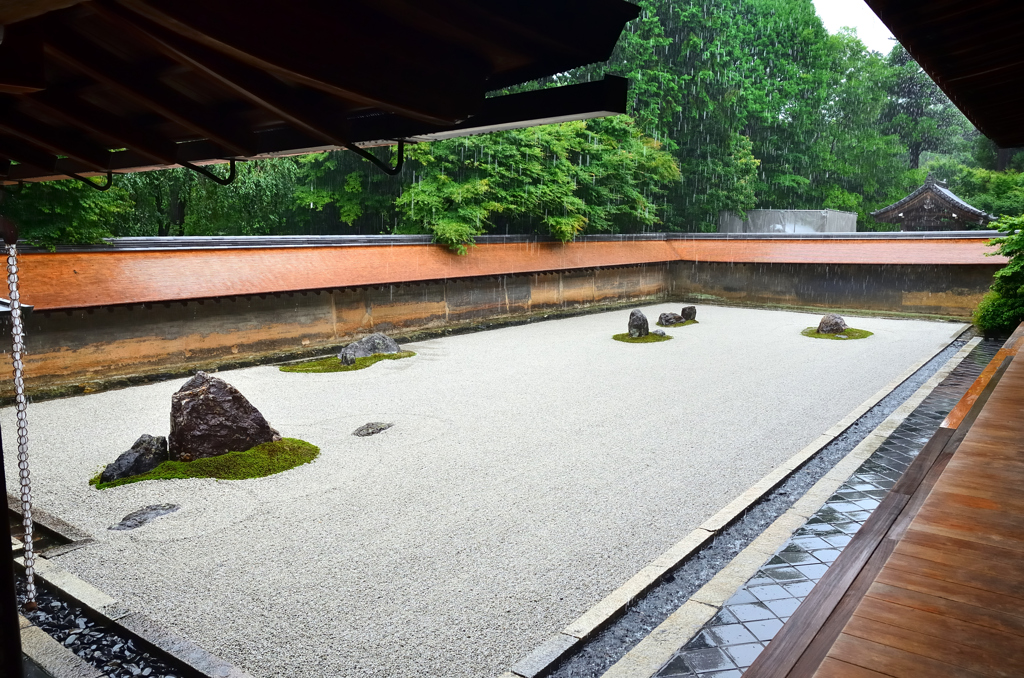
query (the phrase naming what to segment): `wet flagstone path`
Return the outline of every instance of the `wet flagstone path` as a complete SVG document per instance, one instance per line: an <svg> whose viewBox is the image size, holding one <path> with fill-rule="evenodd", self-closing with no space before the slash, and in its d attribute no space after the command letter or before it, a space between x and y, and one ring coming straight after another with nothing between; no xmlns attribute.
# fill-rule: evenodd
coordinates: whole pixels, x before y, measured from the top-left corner
<svg viewBox="0 0 1024 678"><path fill-rule="evenodd" d="M724 605L721 611L656 674L657 678L679 678L697 676L704 678L739 678L781 628L900 477L1002 344L996 341L982 341L923 401L836 492L826 503L753 578Z"/></svg>

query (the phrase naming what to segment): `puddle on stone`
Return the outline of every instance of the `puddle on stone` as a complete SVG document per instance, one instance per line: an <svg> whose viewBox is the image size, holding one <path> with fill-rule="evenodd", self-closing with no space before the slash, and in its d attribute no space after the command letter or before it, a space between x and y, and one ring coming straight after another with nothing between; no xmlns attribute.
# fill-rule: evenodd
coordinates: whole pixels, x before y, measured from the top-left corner
<svg viewBox="0 0 1024 678"><path fill-rule="evenodd" d="M151 505L128 514L117 524L110 526L108 530L129 530L137 528L159 517L176 511L180 509L179 505L168 503L163 504Z"/></svg>
<svg viewBox="0 0 1024 678"><path fill-rule="evenodd" d="M379 422L370 422L354 430L353 435L361 437L365 437L375 435L384 431L390 428L394 425L393 423Z"/></svg>

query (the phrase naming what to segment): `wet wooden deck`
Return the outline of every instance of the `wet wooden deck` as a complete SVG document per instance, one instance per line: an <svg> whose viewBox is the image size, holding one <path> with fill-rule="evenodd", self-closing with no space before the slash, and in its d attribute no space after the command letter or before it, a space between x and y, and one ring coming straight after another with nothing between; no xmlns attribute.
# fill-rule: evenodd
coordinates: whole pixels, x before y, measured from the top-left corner
<svg viewBox="0 0 1024 678"><path fill-rule="evenodd" d="M1024 345L1024 324L996 356L893 489L782 630L745 674L745 678L834 678L982 676L1024 676L1024 496L1019 489L1024 487L1024 359L1014 360Z"/></svg>

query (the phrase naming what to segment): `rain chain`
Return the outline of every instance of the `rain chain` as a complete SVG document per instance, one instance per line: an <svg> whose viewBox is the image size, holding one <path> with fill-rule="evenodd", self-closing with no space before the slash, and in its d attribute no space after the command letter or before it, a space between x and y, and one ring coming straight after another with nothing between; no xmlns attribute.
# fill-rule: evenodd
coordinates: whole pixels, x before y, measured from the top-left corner
<svg viewBox="0 0 1024 678"><path fill-rule="evenodd" d="M31 509L31 492L28 456L27 402L24 392L23 359L24 347L23 326L18 281L17 248L16 244L9 244L8 249L7 267L12 329L12 352L16 401L17 425L17 457L20 476L21 504L24 532L24 558L27 598L26 609L36 608L36 591L34 573L33 524Z"/></svg>

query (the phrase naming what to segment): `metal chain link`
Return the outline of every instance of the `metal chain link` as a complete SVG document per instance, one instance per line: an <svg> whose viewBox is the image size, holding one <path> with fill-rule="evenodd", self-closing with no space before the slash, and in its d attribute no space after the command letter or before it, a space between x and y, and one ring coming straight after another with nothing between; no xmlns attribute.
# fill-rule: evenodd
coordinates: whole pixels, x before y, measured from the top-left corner
<svg viewBox="0 0 1024 678"><path fill-rule="evenodd" d="M12 328L12 353L16 402L17 424L17 455L20 478L22 520L24 531L24 560L27 585L27 597L26 608L35 609L36 591L34 573L33 526L31 507L31 489L28 456L27 402L24 390L23 360L24 348L24 337L18 281L17 245L8 245L8 253L7 266Z"/></svg>

